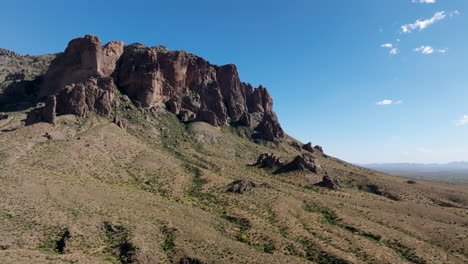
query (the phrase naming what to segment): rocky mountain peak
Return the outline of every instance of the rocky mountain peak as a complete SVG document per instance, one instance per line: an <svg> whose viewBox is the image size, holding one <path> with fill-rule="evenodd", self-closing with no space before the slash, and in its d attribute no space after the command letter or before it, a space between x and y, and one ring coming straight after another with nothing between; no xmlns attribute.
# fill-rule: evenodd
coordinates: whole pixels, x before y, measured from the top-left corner
<svg viewBox="0 0 468 264"><path fill-rule="evenodd" d="M103 45L97 36L88 35L70 41L65 51L57 56L51 64L39 92L39 97L56 96L56 114L74 114L83 116L92 111L107 117L112 114L112 107L117 89L128 96L136 105L144 108L165 107L184 121L203 121L215 126L235 124L251 127L256 133L256 137L271 141L283 138L284 133L273 110L273 100L266 88L262 86L256 88L240 80L236 66L232 64L220 66L214 65L202 58L184 51L169 51L165 46L149 47L137 43L126 46L121 41L113 41Z"/></svg>
<svg viewBox="0 0 468 264"><path fill-rule="evenodd" d="M19 58L23 56L13 51L6 49L0 48L0 57L3 56L13 58Z"/></svg>

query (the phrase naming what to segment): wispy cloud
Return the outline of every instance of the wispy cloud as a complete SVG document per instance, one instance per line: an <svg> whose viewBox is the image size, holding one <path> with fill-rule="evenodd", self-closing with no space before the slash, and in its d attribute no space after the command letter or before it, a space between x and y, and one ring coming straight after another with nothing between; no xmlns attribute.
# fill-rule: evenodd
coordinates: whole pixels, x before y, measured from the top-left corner
<svg viewBox="0 0 468 264"><path fill-rule="evenodd" d="M391 49L389 51L390 56L391 55L395 55L399 53L399 49L395 47L392 43L385 43L381 45L380 46L380 47L385 48Z"/></svg>
<svg viewBox="0 0 468 264"><path fill-rule="evenodd" d="M444 10L440 12L436 12L431 18L424 20L416 20L416 22L411 24L407 24L400 27L403 33L410 33L414 30L418 29L420 31L426 28L430 25L433 24L438 21L442 20L446 18L446 14Z"/></svg>
<svg viewBox="0 0 468 264"><path fill-rule="evenodd" d="M449 14L450 18L451 17L458 15L460 15L460 12L457 10L454 11Z"/></svg>
<svg viewBox="0 0 468 264"><path fill-rule="evenodd" d="M424 45L414 49L414 51L419 52L426 55L436 53L446 53L447 51L447 49L434 49L434 48L430 46L426 46Z"/></svg>
<svg viewBox="0 0 468 264"><path fill-rule="evenodd" d="M399 49L395 48L392 48L389 52L390 55L395 55L399 53Z"/></svg>
<svg viewBox="0 0 468 264"><path fill-rule="evenodd" d="M458 126L460 126L468 124L468 115L464 115L461 119L455 121L455 125Z"/></svg>
<svg viewBox="0 0 468 264"><path fill-rule="evenodd" d="M388 99L383 100L375 103L377 104L375 105L388 105L397 104L401 104L404 102L401 100L395 101Z"/></svg>
<svg viewBox="0 0 468 264"><path fill-rule="evenodd" d="M431 3L436 3L436 0L412 0L412 3L424 3L429 4L429 3L433 4Z"/></svg>

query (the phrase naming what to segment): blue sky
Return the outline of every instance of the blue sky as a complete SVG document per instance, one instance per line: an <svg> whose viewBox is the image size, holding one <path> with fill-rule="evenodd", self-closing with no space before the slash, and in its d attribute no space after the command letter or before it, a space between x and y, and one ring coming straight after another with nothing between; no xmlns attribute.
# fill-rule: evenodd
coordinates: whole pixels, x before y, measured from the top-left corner
<svg viewBox="0 0 468 264"><path fill-rule="evenodd" d="M426 1L400 0L324 0L252 1L189 0L157 1L111 1L16 0L3 2L0 20L0 47L14 50L21 53L40 54L62 51L71 39L88 34L99 35L103 41L122 40L127 44L138 42L148 45L165 45L171 49L183 49L203 57L215 64L236 63L243 81L267 86L274 98L275 109L286 132L304 142L309 141L323 146L326 152L348 161L361 163L380 162L445 162L457 160L468 160L468 116L468 104L468 0L437 0L432 3L412 3Z"/></svg>

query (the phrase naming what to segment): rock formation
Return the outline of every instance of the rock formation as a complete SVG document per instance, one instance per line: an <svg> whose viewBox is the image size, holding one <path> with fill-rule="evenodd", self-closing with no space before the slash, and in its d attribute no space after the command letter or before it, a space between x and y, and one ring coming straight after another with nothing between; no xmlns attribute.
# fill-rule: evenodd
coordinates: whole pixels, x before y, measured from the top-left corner
<svg viewBox="0 0 468 264"><path fill-rule="evenodd" d="M265 153L261 154L254 165L254 166L258 166L262 168L271 168L280 167L284 165L284 163L278 157L271 153Z"/></svg>
<svg viewBox="0 0 468 264"><path fill-rule="evenodd" d="M255 137L271 141L275 141L284 137L284 133L273 110L273 100L265 87L261 86L255 89L250 85L240 81L236 66L231 64L220 66L213 65L204 59L183 51L169 51L163 47L149 47L139 44L124 46L123 42L113 41L103 46L97 36L86 35L85 37L72 40L64 52L58 55L51 64L39 91L39 97L56 96L56 115L69 114L85 116L91 111L107 117L112 115L115 93L119 90L128 96L137 107L150 108L156 106L164 106L183 121L203 121L215 126L237 124L253 128L256 132ZM45 119L38 116L37 120Z"/></svg>
<svg viewBox="0 0 468 264"><path fill-rule="evenodd" d="M308 143L303 145L302 148L303 149L309 152L313 153L314 151L314 149L311 142Z"/></svg>
<svg viewBox="0 0 468 264"><path fill-rule="evenodd" d="M338 180L330 177L327 175L325 175L322 180L322 182L321 182L316 185L327 188L334 190L338 190L341 188Z"/></svg>
<svg viewBox="0 0 468 264"><path fill-rule="evenodd" d="M226 191L230 192L237 193L243 194L242 193L251 191L254 188L262 187L263 188L271 188L271 187L268 183L264 183L258 184L252 181L246 180L237 180L228 185L228 190Z"/></svg>
<svg viewBox="0 0 468 264"><path fill-rule="evenodd" d="M33 110L29 112L28 113L26 119L25 124L28 125L34 124L40 122L46 122L51 124L55 124L56 112L56 97L54 96L48 96L45 102L45 106Z"/></svg>
<svg viewBox="0 0 468 264"><path fill-rule="evenodd" d="M318 168L318 164L316 162L314 158L306 154L302 154L304 155L299 155L294 158L294 160L285 165L278 169L275 173L283 173L293 171L310 171L316 173L317 173Z"/></svg>
<svg viewBox="0 0 468 264"><path fill-rule="evenodd" d="M126 120L121 118L122 117L116 116L115 116L113 120L113 124L114 122L119 128L120 126L120 128L125 130L127 127L128 126Z"/></svg>
<svg viewBox="0 0 468 264"><path fill-rule="evenodd" d="M13 58L17 58L21 57L21 55L17 53L7 49L0 48L0 56L4 56Z"/></svg>
<svg viewBox="0 0 468 264"><path fill-rule="evenodd" d="M324 153L323 148L320 146L318 145L314 147L314 151L315 150L321 153Z"/></svg>
<svg viewBox="0 0 468 264"><path fill-rule="evenodd" d="M229 185L228 190L230 192L238 193L242 193L250 191L257 186L257 184L251 181L247 180L236 180Z"/></svg>

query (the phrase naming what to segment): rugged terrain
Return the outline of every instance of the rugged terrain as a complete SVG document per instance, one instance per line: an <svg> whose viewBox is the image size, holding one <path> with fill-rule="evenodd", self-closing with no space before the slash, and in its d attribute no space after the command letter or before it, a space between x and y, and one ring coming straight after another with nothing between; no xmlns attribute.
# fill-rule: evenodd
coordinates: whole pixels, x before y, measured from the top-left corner
<svg viewBox="0 0 468 264"><path fill-rule="evenodd" d="M256 88L241 82L234 65L217 66L184 51L170 51L163 47L147 47L140 44L124 45L121 41L102 45L96 36L85 36L71 41L63 53L40 56L23 56L4 50L0 54L1 88L0 103L0 263L362 263L466 263L468 259L468 185L405 179L359 167L329 156L321 147L298 142L283 131L273 111L273 101L265 87Z"/></svg>

